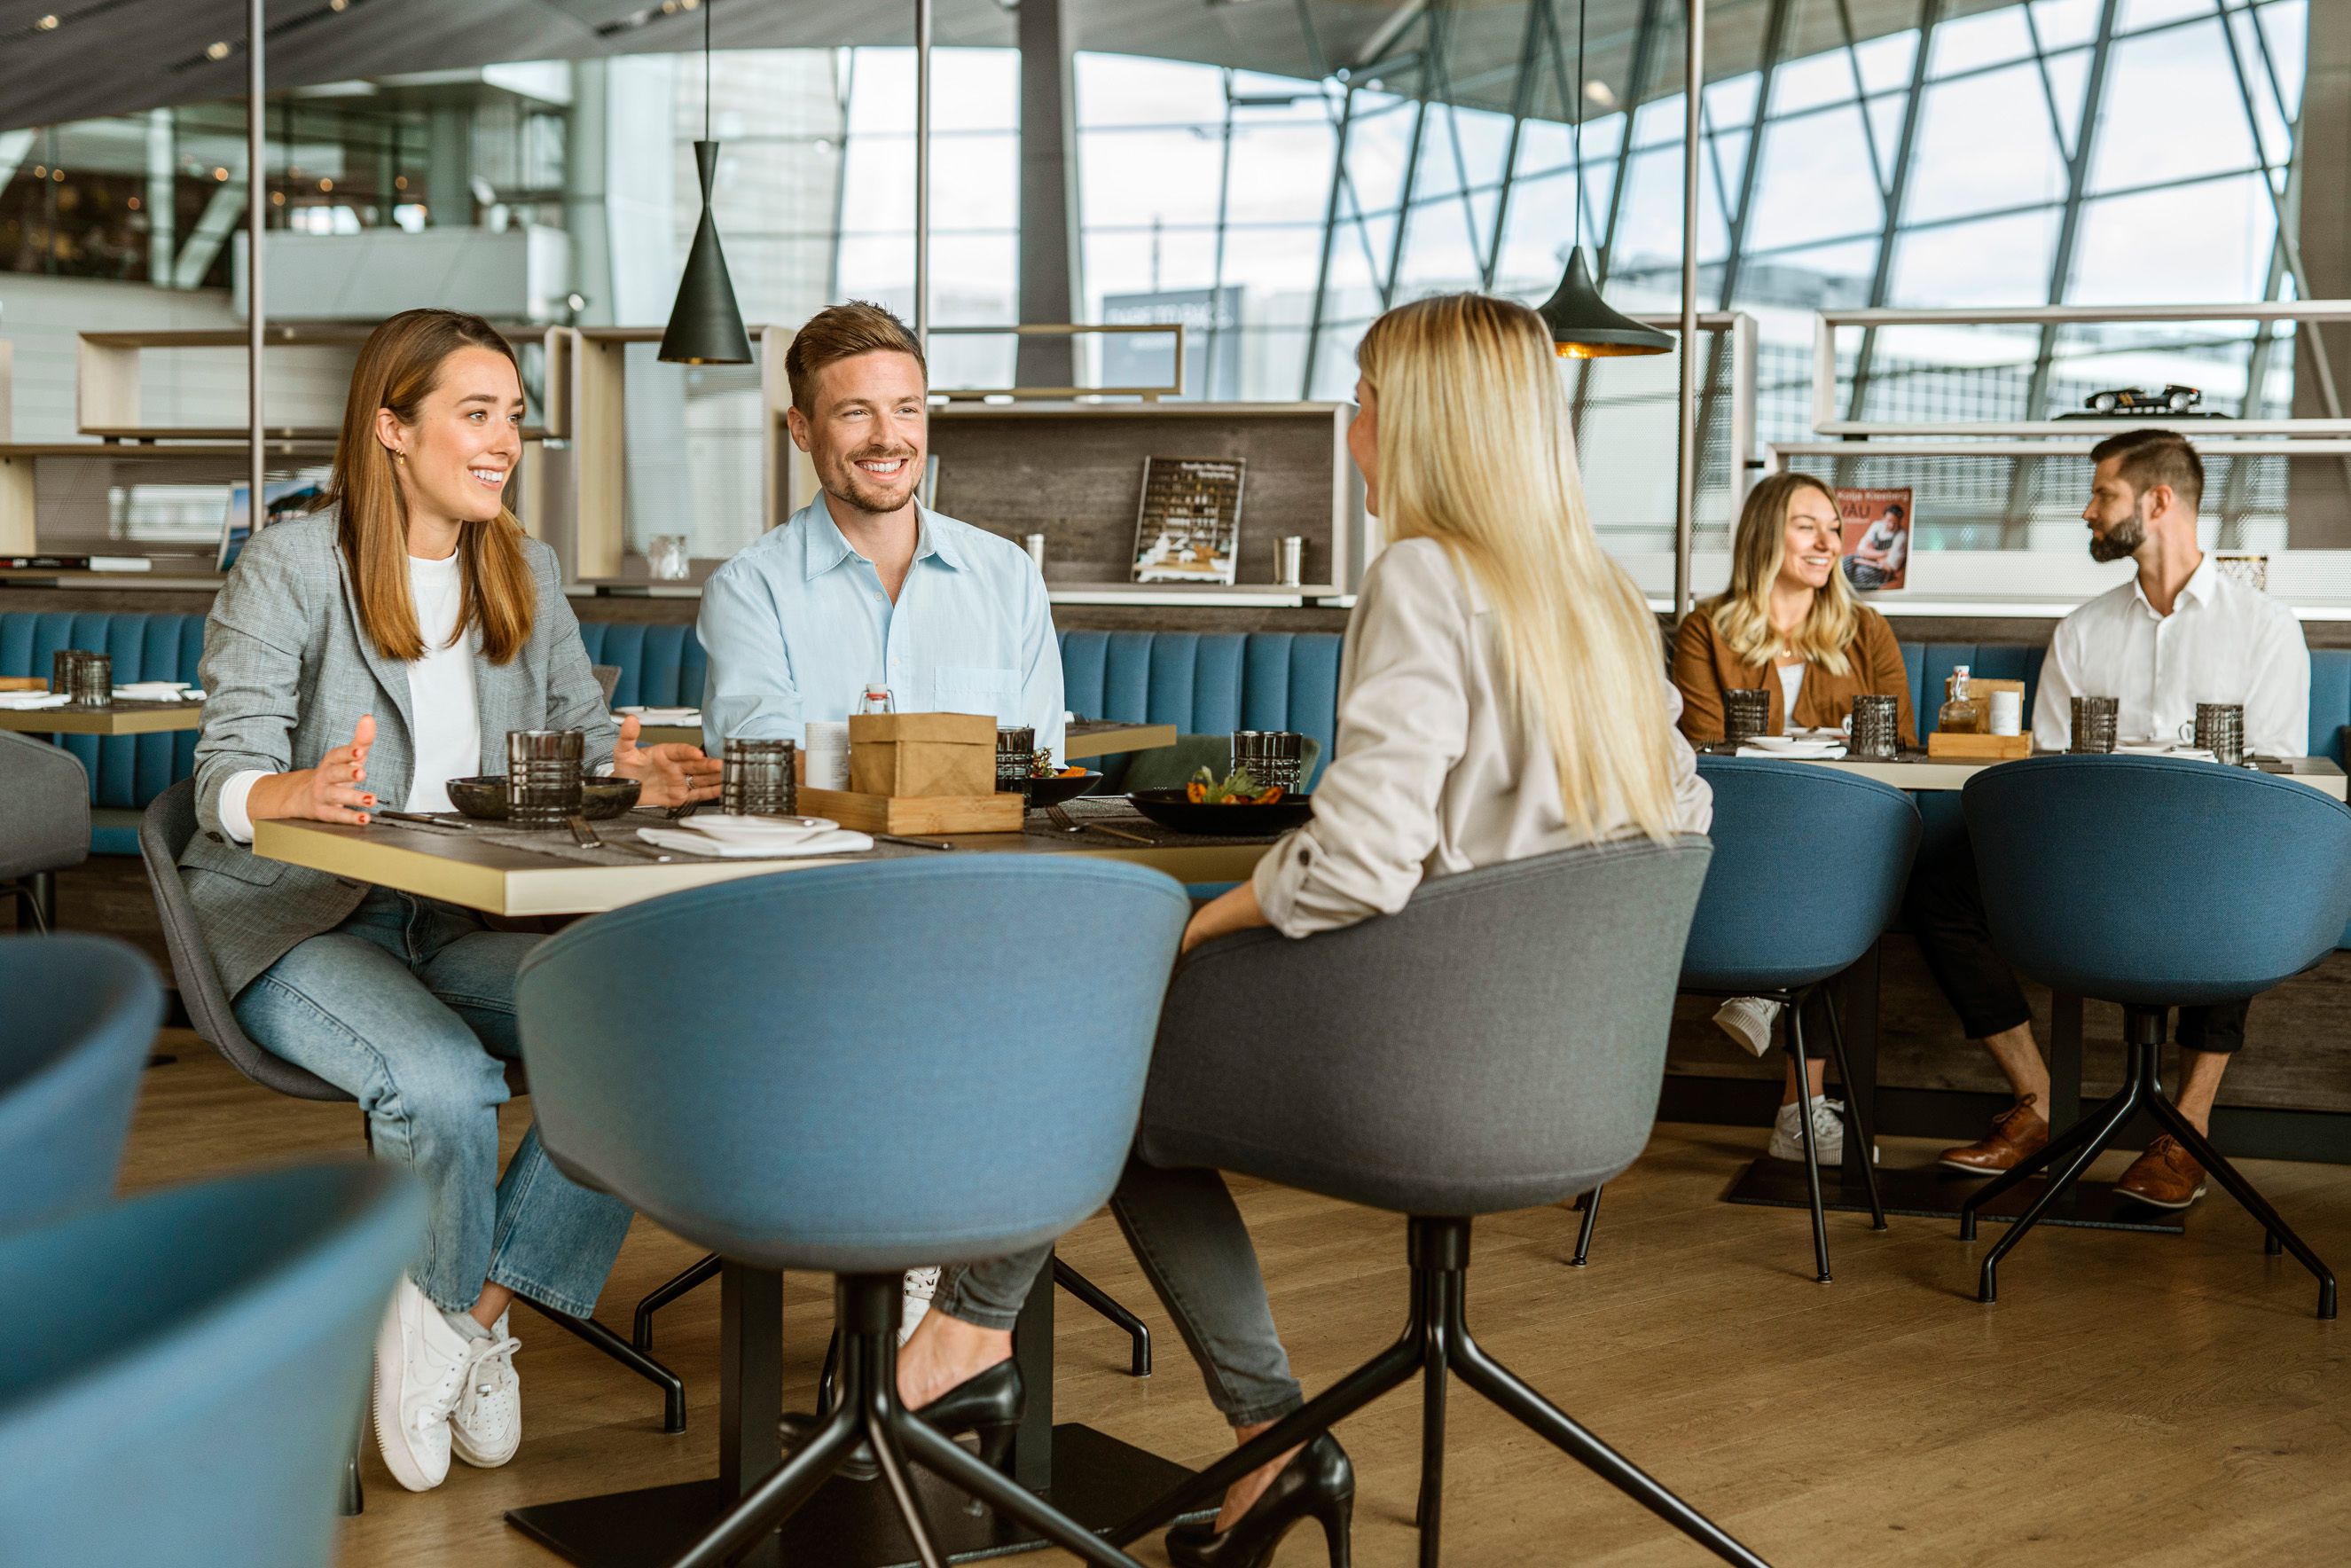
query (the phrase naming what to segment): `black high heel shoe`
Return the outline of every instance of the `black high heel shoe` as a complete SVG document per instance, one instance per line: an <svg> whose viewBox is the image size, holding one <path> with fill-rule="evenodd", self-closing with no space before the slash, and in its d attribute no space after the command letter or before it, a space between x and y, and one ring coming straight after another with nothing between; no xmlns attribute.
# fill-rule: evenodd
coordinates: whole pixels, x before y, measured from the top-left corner
<svg viewBox="0 0 2351 1568"><path fill-rule="evenodd" d="M1355 1485L1351 1464L1336 1438L1325 1431L1306 1446L1279 1474L1239 1521L1220 1533L1207 1522L1175 1526L1164 1539L1169 1560L1177 1568L1262 1568L1290 1528L1310 1515L1321 1523L1328 1543L1331 1568L1349 1568L1351 1513Z"/></svg>
<svg viewBox="0 0 2351 1568"><path fill-rule="evenodd" d="M980 1459L990 1468L1007 1474L1006 1461L1024 1409L1025 1391L1018 1362L1008 1358L956 1385L912 1414L947 1437L977 1435ZM782 1432L786 1453L796 1451L816 1430L822 1417L793 1414L783 1416ZM840 1474L861 1481L877 1478L881 1470L862 1443L841 1464ZM976 1514L985 1511L977 1499L968 1507Z"/></svg>

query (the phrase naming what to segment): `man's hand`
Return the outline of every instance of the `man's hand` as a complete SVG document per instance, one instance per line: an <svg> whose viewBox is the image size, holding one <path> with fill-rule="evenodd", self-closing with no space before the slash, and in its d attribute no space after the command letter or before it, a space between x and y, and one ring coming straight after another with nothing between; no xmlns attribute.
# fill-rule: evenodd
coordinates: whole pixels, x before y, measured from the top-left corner
<svg viewBox="0 0 2351 1568"><path fill-rule="evenodd" d="M611 770L615 776L636 779L642 783L639 805L665 807L715 800L720 793L722 765L717 759L710 758L697 747L682 743L667 743L647 747L636 744L642 727L638 715L624 716L614 750Z"/></svg>

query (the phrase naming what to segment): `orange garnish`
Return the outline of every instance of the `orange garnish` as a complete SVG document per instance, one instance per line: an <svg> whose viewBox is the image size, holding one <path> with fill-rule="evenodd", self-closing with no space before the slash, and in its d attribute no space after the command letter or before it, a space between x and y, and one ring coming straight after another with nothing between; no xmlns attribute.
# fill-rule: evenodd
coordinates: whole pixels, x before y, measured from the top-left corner
<svg viewBox="0 0 2351 1568"><path fill-rule="evenodd" d="M1196 781L1186 784L1186 790L1187 800L1192 804L1205 803L1207 792L1207 786Z"/></svg>

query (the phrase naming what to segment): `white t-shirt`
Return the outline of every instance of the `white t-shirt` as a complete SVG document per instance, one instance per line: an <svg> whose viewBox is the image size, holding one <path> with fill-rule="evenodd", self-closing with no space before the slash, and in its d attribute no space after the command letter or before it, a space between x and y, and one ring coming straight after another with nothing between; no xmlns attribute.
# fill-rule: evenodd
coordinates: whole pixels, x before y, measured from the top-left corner
<svg viewBox="0 0 2351 1568"><path fill-rule="evenodd" d="M415 730L415 754L410 791L401 809L422 812L447 811L452 808L444 785L448 779L479 775L482 769L474 663L479 639L478 628L469 629L465 637L451 643L462 604L462 574L455 553L439 561L409 557L411 591L426 652L423 657L406 665ZM254 832L246 807L253 785L267 774L258 768L234 775L223 788L218 807L224 829L235 842L250 842Z"/></svg>
<svg viewBox="0 0 2351 1568"><path fill-rule="evenodd" d="M1807 662L1800 661L1793 664L1775 667L1783 697L1782 706L1785 729L1792 733L1796 727L1793 718L1793 709L1807 667Z"/></svg>

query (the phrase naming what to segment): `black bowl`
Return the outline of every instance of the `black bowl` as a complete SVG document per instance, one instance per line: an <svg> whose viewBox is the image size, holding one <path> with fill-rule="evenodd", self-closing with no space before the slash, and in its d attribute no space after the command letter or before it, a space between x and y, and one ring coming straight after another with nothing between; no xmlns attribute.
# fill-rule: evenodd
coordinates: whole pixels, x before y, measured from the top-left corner
<svg viewBox="0 0 2351 1568"><path fill-rule="evenodd" d="M1062 803L1090 792L1102 782L1102 774L1091 770L1081 775L1068 777L1030 778L1023 781L1028 809L1038 810Z"/></svg>
<svg viewBox="0 0 2351 1568"><path fill-rule="evenodd" d="M1180 832L1224 836L1270 835L1283 832L1307 822L1311 814L1311 794L1287 795L1270 804L1200 804L1190 801L1182 789L1152 789L1134 792L1130 798L1139 812L1163 826Z"/></svg>
<svg viewBox="0 0 2351 1568"><path fill-rule="evenodd" d="M465 817L486 821L506 821L508 815L506 775L450 779L444 786L454 807ZM590 820L605 820L620 816L636 804L642 789L639 779L606 777L593 777L583 779L583 815Z"/></svg>

